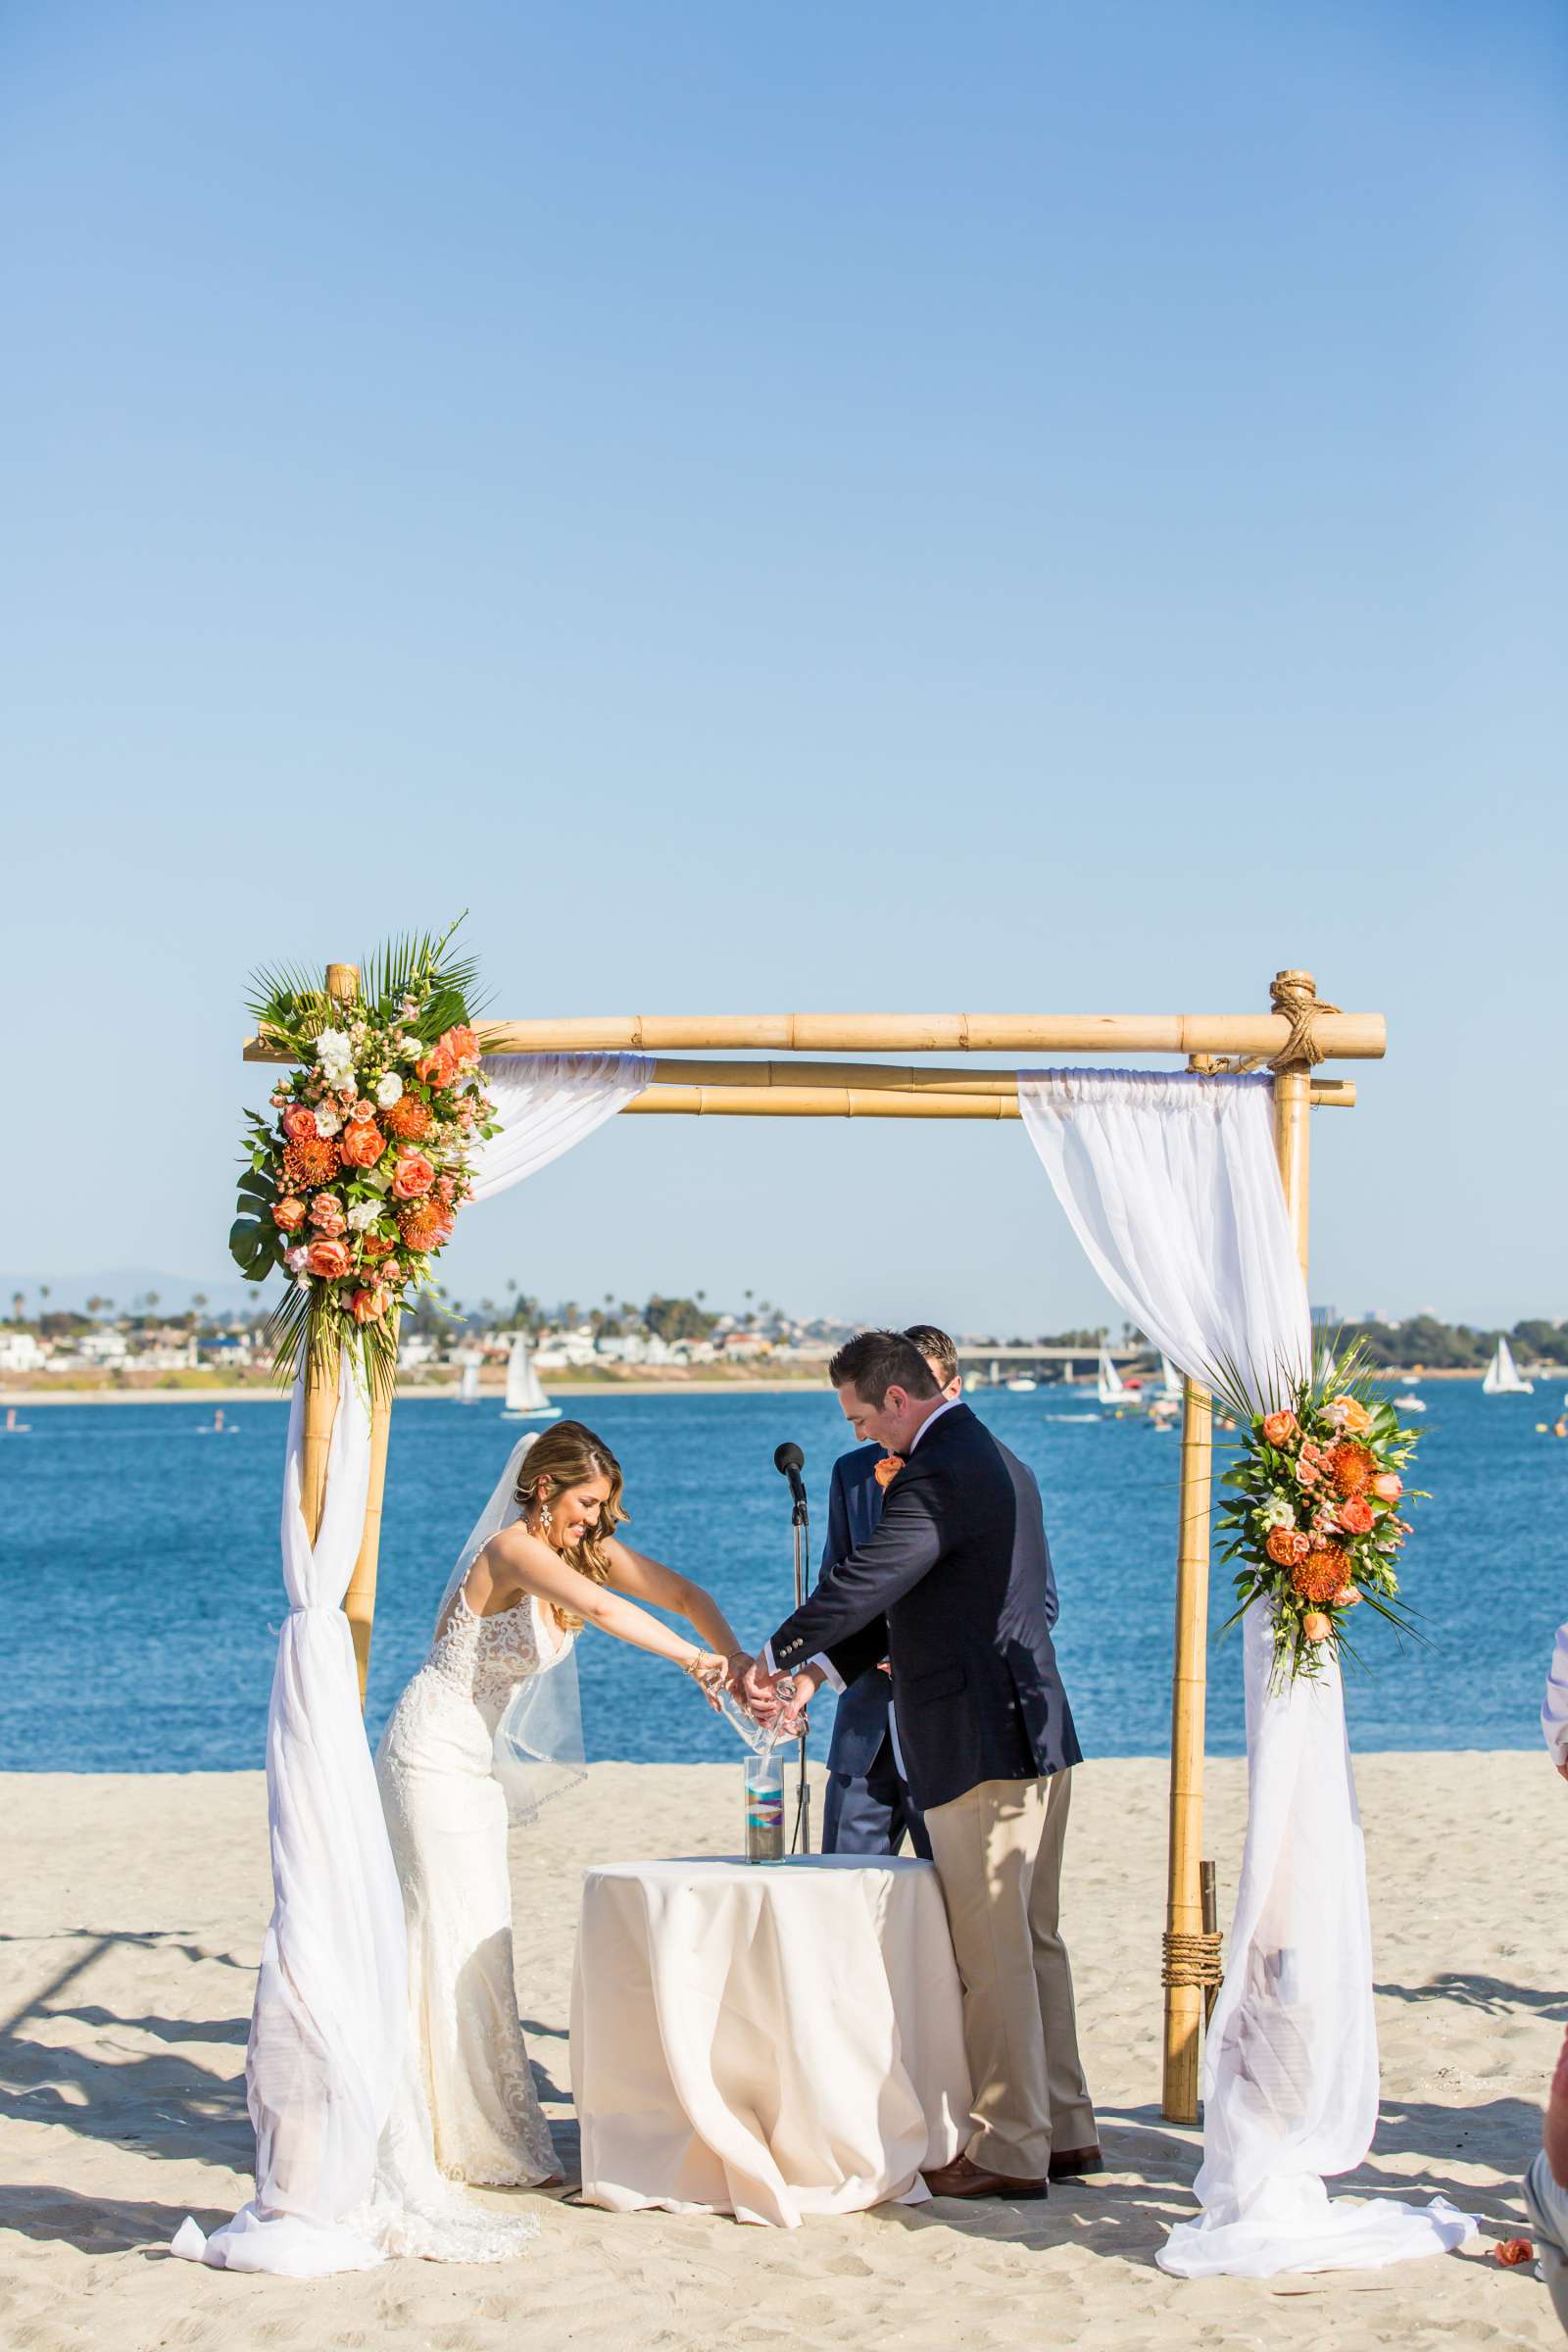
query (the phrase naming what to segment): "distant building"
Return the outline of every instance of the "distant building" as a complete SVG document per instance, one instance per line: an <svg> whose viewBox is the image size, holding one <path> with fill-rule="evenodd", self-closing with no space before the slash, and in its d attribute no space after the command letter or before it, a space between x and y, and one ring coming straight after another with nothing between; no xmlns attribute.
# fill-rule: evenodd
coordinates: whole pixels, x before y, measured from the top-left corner
<svg viewBox="0 0 1568 2352"><path fill-rule="evenodd" d="M0 1332L0 1372L32 1372L42 1368L46 1359L37 1340L30 1332Z"/></svg>
<svg viewBox="0 0 1568 2352"><path fill-rule="evenodd" d="M1313 1304L1310 1309L1312 1325L1317 1328L1338 1328L1343 1320L1337 1306Z"/></svg>

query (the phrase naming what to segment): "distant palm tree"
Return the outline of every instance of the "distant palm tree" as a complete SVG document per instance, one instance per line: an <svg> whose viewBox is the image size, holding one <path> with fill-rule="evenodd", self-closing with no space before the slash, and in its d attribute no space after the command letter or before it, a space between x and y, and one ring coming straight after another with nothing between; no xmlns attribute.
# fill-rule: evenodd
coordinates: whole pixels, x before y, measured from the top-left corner
<svg viewBox="0 0 1568 2352"><path fill-rule="evenodd" d="M12 1302L13 1318L20 1322L24 1320L24 1294L19 1290L13 1294Z"/></svg>
<svg viewBox="0 0 1568 2352"><path fill-rule="evenodd" d="M101 1311L105 1304L104 1298L95 1294L86 1298L86 1310L90 1317L95 1317Z"/></svg>

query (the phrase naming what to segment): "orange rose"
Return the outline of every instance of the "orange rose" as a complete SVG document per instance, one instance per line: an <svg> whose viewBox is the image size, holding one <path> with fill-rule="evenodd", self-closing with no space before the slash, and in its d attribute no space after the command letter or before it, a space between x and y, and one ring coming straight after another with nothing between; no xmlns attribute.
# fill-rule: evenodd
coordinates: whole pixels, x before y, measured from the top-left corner
<svg viewBox="0 0 1568 2352"><path fill-rule="evenodd" d="M324 1280L339 1280L350 1271L350 1253L344 1242L333 1237L317 1241L311 1247L306 1260L309 1273Z"/></svg>
<svg viewBox="0 0 1568 2352"><path fill-rule="evenodd" d="M373 1262L389 1254L397 1245L389 1236L368 1231L361 1239L361 1256Z"/></svg>
<svg viewBox="0 0 1568 2352"><path fill-rule="evenodd" d="M284 1135L292 1142L299 1142L309 1138L317 1138L318 1132L314 1110L303 1104L295 1104L285 1112L282 1123Z"/></svg>
<svg viewBox="0 0 1568 2352"><path fill-rule="evenodd" d="M341 1157L346 1165L367 1168L374 1165L385 1148L385 1138L373 1122L356 1120L345 1128L339 1140Z"/></svg>
<svg viewBox="0 0 1568 2352"><path fill-rule="evenodd" d="M383 1113L383 1124L387 1133L399 1141L419 1142L429 1134L433 1121L428 1107L418 1096L406 1093Z"/></svg>
<svg viewBox="0 0 1568 2352"><path fill-rule="evenodd" d="M1302 1634L1309 1642L1320 1643L1331 1639L1333 1632L1332 1621L1324 1614L1312 1610L1302 1618Z"/></svg>
<svg viewBox="0 0 1568 2352"><path fill-rule="evenodd" d="M1396 1473L1387 1472L1375 1476L1371 1482L1371 1492L1378 1499L1391 1504L1398 1501L1404 1491L1401 1478Z"/></svg>
<svg viewBox="0 0 1568 2352"><path fill-rule="evenodd" d="M350 1310L356 1322L362 1325L380 1319L385 1315L389 1302L389 1293L379 1285L373 1288L363 1288L356 1291L350 1300Z"/></svg>
<svg viewBox="0 0 1568 2352"><path fill-rule="evenodd" d="M455 1025L445 1033L438 1043L438 1050L448 1053L455 1069L474 1066L479 1058L479 1048L476 1034L470 1025Z"/></svg>
<svg viewBox="0 0 1568 2352"><path fill-rule="evenodd" d="M905 1457L889 1453L877 1461L873 1468L873 1476L879 1488L886 1490L905 1466Z"/></svg>
<svg viewBox="0 0 1568 2352"><path fill-rule="evenodd" d="M1341 1531L1355 1536L1361 1536L1370 1532L1375 1523L1375 1516L1370 1505L1362 1495L1354 1495L1339 1505L1338 1520Z"/></svg>
<svg viewBox="0 0 1568 2352"><path fill-rule="evenodd" d="M1332 1401L1328 1409L1330 1418L1337 1427L1352 1436L1364 1435L1371 1426L1371 1416L1365 1405L1354 1396L1341 1396Z"/></svg>
<svg viewBox="0 0 1568 2352"><path fill-rule="evenodd" d="M1283 1410L1264 1416L1261 1427L1265 1442L1276 1448L1283 1447L1298 1433L1298 1425L1296 1415L1291 1410Z"/></svg>
<svg viewBox="0 0 1568 2352"><path fill-rule="evenodd" d="M450 1054L443 1039L415 1064L416 1076L424 1083L443 1089L449 1087L457 1073L456 1062Z"/></svg>
<svg viewBox="0 0 1568 2352"><path fill-rule="evenodd" d="M275 1200L271 1205L271 1212L275 1223L279 1229L285 1232L296 1232L305 1219L307 1205L295 1196Z"/></svg>
<svg viewBox="0 0 1568 2352"><path fill-rule="evenodd" d="M1305 1559L1310 1548L1309 1539L1300 1529L1278 1527L1269 1531L1264 1547L1268 1558L1277 1565L1291 1568Z"/></svg>
<svg viewBox="0 0 1568 2352"><path fill-rule="evenodd" d="M399 1154L391 1186L392 1196L399 1200L411 1200L427 1194L436 1178L435 1167L425 1154L411 1147L403 1150Z"/></svg>

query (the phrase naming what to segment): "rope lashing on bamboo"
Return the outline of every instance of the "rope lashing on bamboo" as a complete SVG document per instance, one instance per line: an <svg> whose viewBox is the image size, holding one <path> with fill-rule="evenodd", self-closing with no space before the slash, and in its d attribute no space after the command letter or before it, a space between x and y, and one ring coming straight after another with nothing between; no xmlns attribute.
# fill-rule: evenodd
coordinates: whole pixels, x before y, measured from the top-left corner
<svg viewBox="0 0 1568 2352"><path fill-rule="evenodd" d="M1162 1938L1163 1955L1161 1981L1165 1986L1182 1985L1217 1988L1223 1982L1222 1936L1216 1931L1199 1932L1166 1932Z"/></svg>
<svg viewBox="0 0 1568 2352"><path fill-rule="evenodd" d="M1271 1011L1287 1020L1291 1027L1284 1047L1274 1055L1225 1056L1190 1055L1189 1066L1208 1074L1250 1074L1264 1066L1276 1071L1315 1067L1328 1057L1313 1034L1318 1015L1341 1013L1342 1008L1317 997L1310 975L1282 970L1270 986Z"/></svg>

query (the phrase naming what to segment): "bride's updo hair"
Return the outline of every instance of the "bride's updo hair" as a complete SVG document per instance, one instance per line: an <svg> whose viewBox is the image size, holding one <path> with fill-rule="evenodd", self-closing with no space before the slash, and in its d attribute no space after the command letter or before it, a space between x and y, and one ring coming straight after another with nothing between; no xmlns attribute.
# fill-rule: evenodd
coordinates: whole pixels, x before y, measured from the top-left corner
<svg viewBox="0 0 1568 2352"><path fill-rule="evenodd" d="M607 1583L612 1570L603 1545L627 1515L621 1504L623 1476L619 1463L606 1445L582 1424L568 1418L537 1434L519 1467L514 1498L526 1515L542 1501L550 1508L561 1494L602 1478L609 1481L610 1494L600 1506L597 1525L578 1544L561 1553L576 1571L596 1583ZM576 1613L551 1604L556 1618L565 1632L579 1631L584 1621ZM543 1499L538 1493L541 1478L548 1482Z"/></svg>

